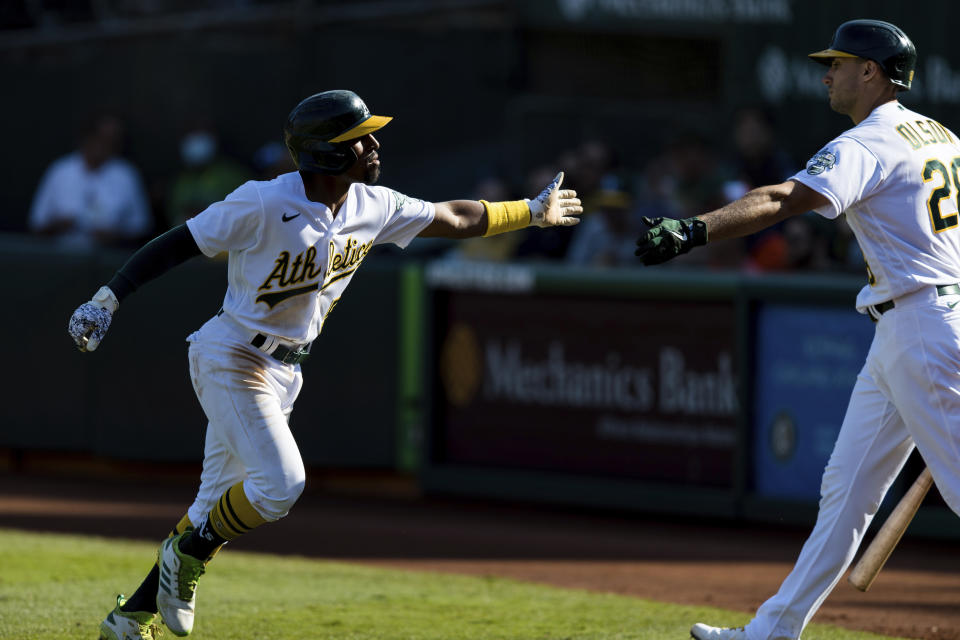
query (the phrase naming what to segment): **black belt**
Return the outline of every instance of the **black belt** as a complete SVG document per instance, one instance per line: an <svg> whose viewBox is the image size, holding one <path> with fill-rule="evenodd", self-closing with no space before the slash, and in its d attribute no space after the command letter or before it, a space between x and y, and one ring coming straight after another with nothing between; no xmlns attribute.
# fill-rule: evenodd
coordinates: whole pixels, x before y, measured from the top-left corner
<svg viewBox="0 0 960 640"><path fill-rule="evenodd" d="M894 308L895 304L893 300L884 302L868 307L868 314L873 322L877 321L880 315ZM948 285L938 285L936 289L938 296L953 295L960 294L960 284L950 284ZM873 313L869 313L872 308Z"/></svg>
<svg viewBox="0 0 960 640"><path fill-rule="evenodd" d="M281 344L276 346L274 350L269 355L280 362L288 364L298 364L306 360L310 354L309 350L310 346L309 344L296 349L291 349ZM250 345L260 349L267 339L266 335L258 333L251 341Z"/></svg>
<svg viewBox="0 0 960 640"><path fill-rule="evenodd" d="M289 348L281 344L277 345L272 352L266 353L275 359L286 364L299 364L306 360L309 356L310 343L295 349ZM267 342L267 336L258 332L249 343L259 350ZM219 316L225 313L222 307L217 314Z"/></svg>

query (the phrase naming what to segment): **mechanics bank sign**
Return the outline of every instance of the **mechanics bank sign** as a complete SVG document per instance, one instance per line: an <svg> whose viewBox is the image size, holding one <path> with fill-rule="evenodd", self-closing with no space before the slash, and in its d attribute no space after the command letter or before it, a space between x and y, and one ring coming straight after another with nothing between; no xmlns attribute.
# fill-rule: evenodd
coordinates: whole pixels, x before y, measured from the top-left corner
<svg viewBox="0 0 960 640"><path fill-rule="evenodd" d="M558 341L549 343L546 354L524 354L520 341L490 339L485 346L484 396L489 400L509 400L513 402L562 407L581 407L646 412L657 408L661 413L714 416L734 416L737 410L737 399L731 357L728 352L718 353L714 369L706 371L689 370L682 350L669 346L660 346L654 363L632 363L617 352L610 352L600 361L576 361L568 358L564 344ZM659 380L659 389L654 385Z"/></svg>
<svg viewBox="0 0 960 640"><path fill-rule="evenodd" d="M435 334L436 376L434 382L441 459L450 463L522 468L638 478L712 486L728 486L734 476L740 411L734 344L735 313L732 302L680 302L527 295L511 296L458 290L441 296L446 327Z"/></svg>
<svg viewBox="0 0 960 640"><path fill-rule="evenodd" d="M804 54L788 53L780 46L769 46L757 59L756 71L757 83L764 98L769 102L778 104L786 100L799 97L823 100L826 96L826 89L822 81L827 67L814 62ZM953 67L948 60L939 55L933 54L922 57L917 66L916 73L908 99L933 103L955 104L960 103L960 68Z"/></svg>

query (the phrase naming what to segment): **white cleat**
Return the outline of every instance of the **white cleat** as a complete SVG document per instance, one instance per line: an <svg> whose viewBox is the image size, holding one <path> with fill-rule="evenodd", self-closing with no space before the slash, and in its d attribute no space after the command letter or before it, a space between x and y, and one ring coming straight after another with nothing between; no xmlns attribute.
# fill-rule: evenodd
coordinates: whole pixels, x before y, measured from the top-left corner
<svg viewBox="0 0 960 640"><path fill-rule="evenodd" d="M695 623L690 631L690 636L696 640L747 640L747 638L744 627L730 628L715 627L700 623Z"/></svg>
<svg viewBox="0 0 960 640"><path fill-rule="evenodd" d="M161 631L157 624L157 615L150 612L125 612L120 609L126 600L122 595L117 597L117 602L114 610L110 612L100 626L100 640L155 640L161 637Z"/></svg>
<svg viewBox="0 0 960 640"><path fill-rule="evenodd" d="M190 535L191 529L181 534L165 540L158 552L158 562L160 574L157 603L161 618L172 633L178 636L187 636L192 630L194 622L197 580L204 572L204 562L181 552L178 545L181 538L185 535Z"/></svg>

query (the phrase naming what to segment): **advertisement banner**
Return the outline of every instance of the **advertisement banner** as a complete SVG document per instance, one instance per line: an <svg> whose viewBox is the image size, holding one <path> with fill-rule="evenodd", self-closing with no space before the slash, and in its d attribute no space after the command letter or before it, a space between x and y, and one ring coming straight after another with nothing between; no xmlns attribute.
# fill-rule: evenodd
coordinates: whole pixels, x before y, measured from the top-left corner
<svg viewBox="0 0 960 640"><path fill-rule="evenodd" d="M734 481L738 431L737 367L734 358L735 316L733 302L692 302L598 299L568 296L529 295L519 296L465 291L436 293L435 395L434 463L635 478L655 482L730 488Z"/></svg>
<svg viewBox="0 0 960 640"><path fill-rule="evenodd" d="M874 325L864 316L849 308L815 308L780 305L763 305L757 310L755 351L753 449L754 489L758 496L795 499L818 499L821 477L839 431L853 386L865 360L874 331Z"/></svg>

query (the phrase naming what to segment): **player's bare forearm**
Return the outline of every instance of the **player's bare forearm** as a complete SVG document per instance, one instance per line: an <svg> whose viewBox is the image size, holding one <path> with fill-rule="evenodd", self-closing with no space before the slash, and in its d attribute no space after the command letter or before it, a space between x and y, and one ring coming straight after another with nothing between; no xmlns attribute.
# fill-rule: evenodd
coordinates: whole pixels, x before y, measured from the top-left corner
<svg viewBox="0 0 960 640"><path fill-rule="evenodd" d="M422 237L440 237L460 239L482 236L487 230L488 223L486 210L482 202L470 200L456 200L436 203L434 220L418 235Z"/></svg>
<svg viewBox="0 0 960 640"><path fill-rule="evenodd" d="M800 183L791 180L783 183L754 189L739 199L713 211L686 219L642 218L649 228L638 238L635 254L645 266L657 265L672 259L708 242L752 234L789 217L828 205L829 201L824 196Z"/></svg>
<svg viewBox="0 0 960 640"><path fill-rule="evenodd" d="M707 225L707 237L712 241L748 235L772 225L789 216L788 210L784 207L785 195L779 185L752 190L739 199L732 202L719 209L697 216Z"/></svg>
<svg viewBox="0 0 960 640"><path fill-rule="evenodd" d="M535 199L497 202L458 200L436 203L434 219L419 235L430 237L467 238L481 236L489 236L519 230L534 225L539 227L572 226L579 223L579 216L583 210L575 190L560 189L565 175L561 170Z"/></svg>
<svg viewBox="0 0 960 640"><path fill-rule="evenodd" d="M707 235L710 241L746 236L773 225L788 218L828 204L828 200L821 194L800 183L791 180L780 184L761 187L751 191L739 199L711 212L698 216L707 226Z"/></svg>

